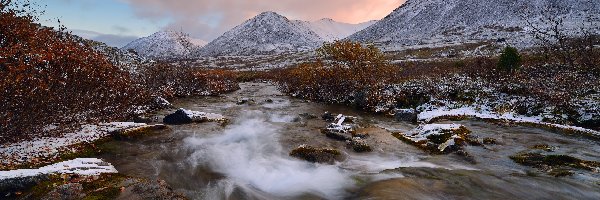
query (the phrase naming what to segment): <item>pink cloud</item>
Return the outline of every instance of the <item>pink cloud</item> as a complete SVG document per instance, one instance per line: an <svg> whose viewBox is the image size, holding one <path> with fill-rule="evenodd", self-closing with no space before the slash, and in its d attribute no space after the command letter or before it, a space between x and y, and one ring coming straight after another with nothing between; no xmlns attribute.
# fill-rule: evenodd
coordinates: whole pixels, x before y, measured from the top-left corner
<svg viewBox="0 0 600 200"><path fill-rule="evenodd" d="M177 29L182 28L193 35L202 39L209 40L214 39L224 32L252 17L264 11L275 11L291 19L310 20L308 21L317 20L323 18L331 18L337 21L352 23L358 23L382 18L406 1L404 0L174 0L170 1L160 0L120 0L130 4L138 17L154 20L168 18L174 20L164 29Z"/></svg>

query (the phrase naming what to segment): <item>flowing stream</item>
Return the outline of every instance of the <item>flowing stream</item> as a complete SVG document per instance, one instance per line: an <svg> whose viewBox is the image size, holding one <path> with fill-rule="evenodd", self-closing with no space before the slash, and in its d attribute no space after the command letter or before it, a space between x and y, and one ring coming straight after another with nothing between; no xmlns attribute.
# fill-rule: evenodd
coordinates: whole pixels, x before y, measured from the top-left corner
<svg viewBox="0 0 600 200"><path fill-rule="evenodd" d="M192 110L222 114L232 120L226 127L215 123L208 123L174 126L155 135L131 141L114 141L103 145L104 154L100 157L113 164L124 175L164 180L175 190L193 199L512 199L600 199L600 177L597 172L578 171L572 176L556 178L536 169L516 164L507 157L536 144L547 144L558 147L554 153L566 154L588 160L600 161L600 143L586 139L566 136L535 128L502 126L474 120L455 122L463 124L479 137L493 137L501 144L481 147L468 146L467 151L474 156L476 162L471 162L458 155L430 155L393 137L386 129L408 131L416 125L366 113L339 106L321 104L288 97L277 91L276 87L268 83L243 83L239 91L217 97L199 97L179 100L173 105ZM319 116L326 111L360 117L367 125L370 136L367 140L375 151L368 153L355 153L342 142L329 139L318 131L328 123L318 118L312 119L299 116L305 112ZM343 152L344 160L333 165L315 164L293 158L288 155L291 150L303 144L319 147L337 148ZM254 101L247 104L236 105L237 99L248 98ZM169 110L158 114L164 115L174 111Z"/></svg>

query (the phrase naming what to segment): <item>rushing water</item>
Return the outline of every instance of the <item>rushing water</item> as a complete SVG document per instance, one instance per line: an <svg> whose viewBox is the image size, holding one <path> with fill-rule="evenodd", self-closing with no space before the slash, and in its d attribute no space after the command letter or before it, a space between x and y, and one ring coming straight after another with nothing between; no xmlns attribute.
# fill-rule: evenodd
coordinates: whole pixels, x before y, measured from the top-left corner
<svg viewBox="0 0 600 200"><path fill-rule="evenodd" d="M600 161L600 146L597 142L565 136L538 129L523 127L507 127L475 121L457 122L465 125L480 137L494 137L502 144L483 147L466 147L475 158L476 162L472 163L457 155L447 155L431 156L394 138L386 129L406 131L417 126L407 123L397 122L383 116L376 116L337 106L330 106L287 97L279 93L274 86L266 83L245 83L240 91L218 97L202 97L179 100L175 105L193 110L223 114L233 121L225 127L215 123L209 123L174 126L153 136L133 141L114 141L103 146L106 153L101 157L113 164L123 174L154 179L163 179L175 189L192 199L449 199L600 199L600 176L595 172L579 171L573 176L559 178L551 177L535 169L516 164L507 157L532 145L544 143L559 147L556 153L567 154L589 160ZM327 123L319 119L306 119L298 116L303 113L318 115L326 111L361 117L368 125L367 130L371 136L367 140L375 150L369 153L359 154L345 148L345 143L328 139L318 132ZM337 148L344 152L344 161L331 165L314 164L292 158L287 154L302 143L313 146ZM244 105L235 105L239 98L250 98L255 101ZM160 113L164 115L173 110Z"/></svg>

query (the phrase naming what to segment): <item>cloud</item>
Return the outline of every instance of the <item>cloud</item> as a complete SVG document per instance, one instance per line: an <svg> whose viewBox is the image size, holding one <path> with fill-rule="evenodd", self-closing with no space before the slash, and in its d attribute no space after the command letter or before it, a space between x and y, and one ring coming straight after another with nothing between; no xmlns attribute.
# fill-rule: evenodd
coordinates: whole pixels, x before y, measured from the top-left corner
<svg viewBox="0 0 600 200"><path fill-rule="evenodd" d="M105 34L97 32L85 30L72 29L68 29L74 34L84 38L102 42L106 43L107 45L120 48L132 41L138 39L138 37L134 36L117 35L111 34Z"/></svg>
<svg viewBox="0 0 600 200"><path fill-rule="evenodd" d="M167 18L172 21L163 28L177 30L182 29L195 37L210 41L233 27L258 14L265 11L275 11L291 19L297 19L313 21L323 18L331 18L338 21L350 23L358 23L376 19L381 19L406 1L404 0L179 0L175 1L153 0L120 0L127 3L133 8L136 15L141 18L157 21Z"/></svg>

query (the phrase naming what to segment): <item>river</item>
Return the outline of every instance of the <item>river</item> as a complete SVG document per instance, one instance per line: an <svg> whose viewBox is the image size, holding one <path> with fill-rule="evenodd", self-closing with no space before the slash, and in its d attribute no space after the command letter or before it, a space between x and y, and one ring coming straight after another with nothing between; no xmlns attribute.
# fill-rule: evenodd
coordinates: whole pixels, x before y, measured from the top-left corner
<svg viewBox="0 0 600 200"><path fill-rule="evenodd" d="M515 163L508 157L536 144L547 144L557 147L555 153L562 153L588 160L600 161L600 146L598 142L559 134L536 128L500 125L474 120L456 122L464 125L480 137L491 137L498 140L499 145L467 146L466 150L474 157L475 163L458 155L432 155L394 138L388 130L409 131L417 125L334 105L327 105L284 96L271 83L242 83L240 91L216 97L198 97L176 100L174 106L191 110L223 114L232 121L226 126L215 123L207 123L173 126L152 136L130 141L113 141L102 146L104 152L100 157L115 166L120 173L130 176L164 180L175 190L192 199L600 199L600 177L597 172L577 171L573 176L561 177L552 177L539 170ZM355 153L342 142L329 139L318 131L328 124L319 118L312 119L300 117L304 112L319 116L326 111L359 117L371 136L366 140L374 148L372 153ZM291 150L303 144L319 147L337 148L343 152L344 160L333 165L315 164L293 158L288 155ZM235 104L240 98L249 98L255 101L242 105ZM166 110L157 114L164 115L174 111Z"/></svg>

